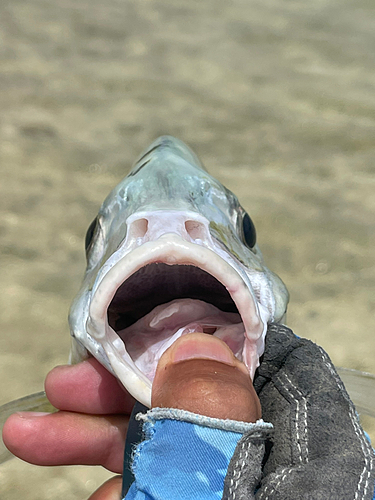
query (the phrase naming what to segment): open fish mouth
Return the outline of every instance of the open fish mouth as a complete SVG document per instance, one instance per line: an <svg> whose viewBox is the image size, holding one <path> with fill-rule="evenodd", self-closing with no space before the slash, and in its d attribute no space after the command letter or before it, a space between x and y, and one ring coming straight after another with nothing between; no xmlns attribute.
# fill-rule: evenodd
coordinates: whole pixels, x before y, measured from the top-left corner
<svg viewBox="0 0 375 500"><path fill-rule="evenodd" d="M228 261L211 249L185 240L177 234L169 233L133 249L111 266L107 266L99 273L93 288L86 327L88 332L103 348L113 371L127 389L143 404L150 405L152 383L158 361L165 350L182 335L193 332L200 332L215 335L229 346L237 358L244 362L252 378L262 353L269 312L255 297L246 274L242 276Z"/></svg>
<svg viewBox="0 0 375 500"><path fill-rule="evenodd" d="M238 359L242 360L242 353L245 335L244 325L236 307L225 287L215 278L200 268L190 265L168 265L161 263L152 263L142 268L127 279L118 289L108 308L108 324L116 332L123 342L127 351L137 367L153 382L156 365L164 351L180 337L188 333L197 332L214 335L224 341L231 349Z"/></svg>

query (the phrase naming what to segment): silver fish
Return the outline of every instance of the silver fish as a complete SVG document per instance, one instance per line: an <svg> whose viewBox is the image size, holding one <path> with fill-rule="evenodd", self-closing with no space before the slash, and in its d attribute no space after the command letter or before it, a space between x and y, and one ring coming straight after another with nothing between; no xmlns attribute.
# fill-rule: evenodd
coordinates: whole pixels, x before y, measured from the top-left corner
<svg viewBox="0 0 375 500"><path fill-rule="evenodd" d="M71 307L69 318L72 340L70 363L77 363L92 355L120 380L127 390L141 403L150 407L152 381L158 360L162 354L179 336L195 331L216 335L228 344L236 356L245 363L252 378L264 349L264 341L268 323L285 321L289 293L280 278L266 267L257 244L254 225L234 194L209 175L196 156L183 142L165 135L159 138L142 154L128 175L107 197L86 235L87 266L82 286ZM1 416L22 409L39 409L43 399L43 392L0 407ZM340 372L347 378L358 380L353 373ZM367 404L366 413L374 412Z"/></svg>
<svg viewBox="0 0 375 500"><path fill-rule="evenodd" d="M210 175L202 166L193 152L179 140L167 136L158 138L135 164L129 174L110 194L104 202L87 236L87 267L82 287L72 305L69 318L72 337L71 362L78 362L90 353L115 375L135 398L146 406L150 406L152 380L159 357L178 337L192 331L207 331L223 339L232 349L237 357L245 362L252 378L263 352L267 323L271 321L281 321L285 314L288 300L288 293L280 278L266 268L256 241L253 223L234 195Z"/></svg>

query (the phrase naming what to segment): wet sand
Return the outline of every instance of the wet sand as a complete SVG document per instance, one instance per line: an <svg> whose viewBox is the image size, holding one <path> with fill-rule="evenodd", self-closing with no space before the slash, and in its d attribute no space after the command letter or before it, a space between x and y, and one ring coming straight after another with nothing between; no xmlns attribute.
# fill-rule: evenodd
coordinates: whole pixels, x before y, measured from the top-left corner
<svg viewBox="0 0 375 500"><path fill-rule="evenodd" d="M260 246L268 266L282 277L291 294L288 323L298 335L308 337L325 347L335 364L375 373L375 256L375 174L375 18L372 1L323 0L312 5L302 1L156 1L68 1L18 0L0 5L0 138L1 181L0 188L1 301L0 370L2 381L0 403L40 390L46 373L57 364L66 363L69 349L67 311L80 283L85 263L83 247L84 234L105 196L127 172L138 153L158 136L167 133L177 136L192 146L211 173L237 194L255 222ZM40 469L15 459L0 467L0 497L7 500L84 499L110 474L88 467ZM375 438L369 419L365 424Z"/></svg>

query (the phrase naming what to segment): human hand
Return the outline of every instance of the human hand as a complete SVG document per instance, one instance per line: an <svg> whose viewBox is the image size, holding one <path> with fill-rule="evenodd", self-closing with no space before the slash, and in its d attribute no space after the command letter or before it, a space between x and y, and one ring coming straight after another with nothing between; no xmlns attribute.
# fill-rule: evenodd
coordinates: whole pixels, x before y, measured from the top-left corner
<svg viewBox="0 0 375 500"><path fill-rule="evenodd" d="M25 460L38 465L99 464L116 473L122 473L125 436L130 412L135 401L120 386L116 379L95 360L91 359L77 365L56 367L48 375L46 381L46 393L52 404L61 411L55 414L40 415L30 412L11 415L4 427L4 442L14 454ZM189 334L180 339L161 357L153 386L153 406L180 408L218 418L253 421L260 417L260 406L246 368L233 355L229 348L220 340L204 334ZM108 481L91 496L90 500L117 500L121 498L121 477L115 477Z"/></svg>
<svg viewBox="0 0 375 500"><path fill-rule="evenodd" d="M42 415L32 412L17 413L9 417L3 428L3 440L12 453L24 460L37 465L101 465L116 473L122 473L124 446L129 416L135 401L120 385L115 377L108 372L99 362L93 358L73 366L68 365L55 367L47 376L45 386L47 397L60 412ZM121 490L121 476L110 480L100 490L91 497L92 500L106 500L112 498L110 491Z"/></svg>

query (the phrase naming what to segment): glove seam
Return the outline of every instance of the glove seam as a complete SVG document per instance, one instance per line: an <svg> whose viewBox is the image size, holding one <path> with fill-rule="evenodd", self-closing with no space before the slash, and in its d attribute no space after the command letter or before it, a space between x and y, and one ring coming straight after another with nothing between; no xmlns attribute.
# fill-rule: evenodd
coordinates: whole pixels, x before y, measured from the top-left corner
<svg viewBox="0 0 375 500"><path fill-rule="evenodd" d="M294 385L286 373L279 373L274 380L275 387L288 402L289 400L290 408L290 414L289 418L293 421L292 415L292 411L295 416L294 421L296 432L296 439L294 440L298 451L298 461L302 464L310 462L309 461L308 430L307 419L308 414L307 407L307 402L308 398ZM297 394L301 400L298 399L293 392L297 393Z"/></svg>
<svg viewBox="0 0 375 500"><path fill-rule="evenodd" d="M301 465L284 468L272 478L272 484L270 483L266 486L260 497L268 500L270 494L272 494L286 478L290 474L303 465L308 463L309 459L308 455L309 451L308 444L307 419L307 399L297 387L293 383L285 372L284 374L278 374L276 381L280 384L284 393L285 391L291 400L291 406L293 406L295 418L296 440L297 449L299 453L298 457ZM300 402L297 397L293 394L293 390L300 396L303 407L300 411ZM300 435L300 428L302 424L302 432ZM269 490L266 497L263 495ZM305 453L303 453L303 448L305 448ZM291 414L289 419L292 419ZM300 416L300 415L302 415L302 421Z"/></svg>
<svg viewBox="0 0 375 500"><path fill-rule="evenodd" d="M288 475L297 470L301 468L301 466L298 466L294 467L286 467L282 469L279 473L275 473L274 477L272 480L273 484L269 483L261 493L259 500L264 499L264 500L268 500L270 494L277 490L277 489L283 480L284 481L287 476ZM267 491L270 486L272 487L265 498L264 495ZM274 484L276 479L280 478L279 480L276 485Z"/></svg>
<svg viewBox="0 0 375 500"><path fill-rule="evenodd" d="M294 388L297 393L300 397L302 402L303 407L301 411L302 418L301 422L302 426L302 431L300 435L299 425L300 419L300 402L291 392L285 383L279 378L280 382L284 387L285 389L290 395L295 402L296 410L295 422L297 441L297 447L299 450L299 460L301 464L309 462L309 449L308 445L307 412L307 399L302 393L292 382L286 373L282 374L286 379L292 388ZM303 444L305 448L305 456L303 456Z"/></svg>
<svg viewBox="0 0 375 500"><path fill-rule="evenodd" d="M238 459L234 467L234 471L233 476L237 476L236 477L231 479L230 481L229 494L229 498L235 500L236 492L237 487L238 489L239 479L244 468L246 464L245 461L246 460L248 456L248 451L244 448L249 444L245 441L244 441L241 446L241 451ZM242 461L239 470L237 470L238 464L239 466L240 461ZM243 458L244 454L246 456Z"/></svg>

